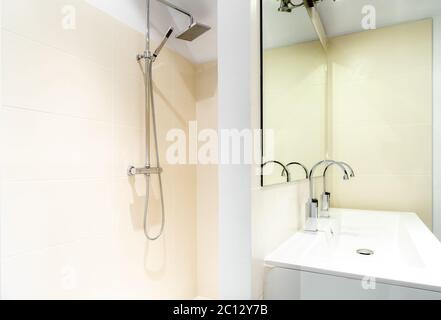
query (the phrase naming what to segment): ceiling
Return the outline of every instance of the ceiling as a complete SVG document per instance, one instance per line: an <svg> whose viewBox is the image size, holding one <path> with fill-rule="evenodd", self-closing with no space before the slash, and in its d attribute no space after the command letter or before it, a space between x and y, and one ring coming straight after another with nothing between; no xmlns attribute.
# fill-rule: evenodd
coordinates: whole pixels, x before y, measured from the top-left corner
<svg viewBox="0 0 441 320"><path fill-rule="evenodd" d="M441 14L441 0L332 0L325 0L317 5L317 6L328 37L333 37L345 34L363 31L361 23L363 17L362 8L366 5L371 5L375 7L377 19L377 28L389 26L405 22L418 20L435 16ZM311 24L305 20L307 17L306 10L302 7L295 10L291 13L281 13L277 11L279 3L277 0L264 0L264 12L269 12L264 23L271 25L271 30L266 31L265 40L265 47L278 47L317 39L316 35L310 34L313 30ZM299 1L293 1L295 4Z"/></svg>
<svg viewBox="0 0 441 320"><path fill-rule="evenodd" d="M191 12L197 21L204 24L210 25L212 29L194 41L190 42L174 39L168 42L167 46L180 53L190 60L196 63L202 63L215 60L217 59L217 0L169 0L170 2ZM146 28L145 0L86 0L92 5L104 11L137 30L144 33ZM184 30L188 27L189 21L187 17L163 5L155 0L151 0L151 32L152 40L160 41L170 26L174 26L177 34Z"/></svg>
<svg viewBox="0 0 441 320"><path fill-rule="evenodd" d="M366 5L371 5L375 7L377 18L377 28L380 28L410 21L414 21L439 15L441 15L441 0L339 0L335 1L329 0L325 0L318 5L318 10L329 37L332 37L350 33L363 31L361 26L362 14L362 8Z"/></svg>
<svg viewBox="0 0 441 320"><path fill-rule="evenodd" d="M364 5L372 5L376 8L378 28L405 22L418 20L441 14L441 0L324 0L317 6L328 36L331 37L361 31L362 9ZM277 11L279 0L262 0L264 5L265 24L264 29L264 35L265 47L278 47L317 39L316 35L305 9L299 8L290 13L282 13ZM182 54L195 63L203 63L217 59L217 0L168 0L191 12L199 22L212 26L212 30L191 43L174 39L168 42L168 46ZM86 0L90 3L141 32L145 32L145 0ZM183 30L189 25L186 17L166 7L155 0L151 0L152 39L160 40L170 25L174 26L178 31Z"/></svg>
<svg viewBox="0 0 441 320"><path fill-rule="evenodd" d="M303 7L292 11L291 13L283 13L278 11L279 6L279 2L275 0L263 0L263 17L264 21L263 28L263 39L265 48L274 48L286 46L295 43L300 43L318 39L317 35L307 12Z"/></svg>

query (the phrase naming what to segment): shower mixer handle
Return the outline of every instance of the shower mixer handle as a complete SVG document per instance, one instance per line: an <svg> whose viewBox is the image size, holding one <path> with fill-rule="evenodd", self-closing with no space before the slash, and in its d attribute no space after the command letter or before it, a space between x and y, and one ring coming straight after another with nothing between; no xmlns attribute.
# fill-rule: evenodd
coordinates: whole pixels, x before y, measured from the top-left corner
<svg viewBox="0 0 441 320"><path fill-rule="evenodd" d="M145 60L150 58L150 55L146 52L142 53L144 54L137 54L136 59L138 62L142 60Z"/></svg>
<svg viewBox="0 0 441 320"><path fill-rule="evenodd" d="M142 175L146 175L148 176L153 175L157 175L162 174L163 170L162 168L153 167L149 167L137 168L132 166L127 169L128 176Z"/></svg>

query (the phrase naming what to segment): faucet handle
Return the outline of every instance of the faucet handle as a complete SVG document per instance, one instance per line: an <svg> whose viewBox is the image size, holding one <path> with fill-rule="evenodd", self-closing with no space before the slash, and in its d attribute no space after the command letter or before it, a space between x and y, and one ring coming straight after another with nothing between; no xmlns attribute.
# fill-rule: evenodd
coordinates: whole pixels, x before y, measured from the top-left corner
<svg viewBox="0 0 441 320"><path fill-rule="evenodd" d="M321 207L322 205L321 212L321 217L328 218L330 217L329 213L331 197L331 193L329 192L325 192L322 194L321 201L322 199Z"/></svg>
<svg viewBox="0 0 441 320"><path fill-rule="evenodd" d="M318 222L319 214L318 209L319 205L317 199L311 199L306 205L305 226L303 231L316 232L318 231Z"/></svg>

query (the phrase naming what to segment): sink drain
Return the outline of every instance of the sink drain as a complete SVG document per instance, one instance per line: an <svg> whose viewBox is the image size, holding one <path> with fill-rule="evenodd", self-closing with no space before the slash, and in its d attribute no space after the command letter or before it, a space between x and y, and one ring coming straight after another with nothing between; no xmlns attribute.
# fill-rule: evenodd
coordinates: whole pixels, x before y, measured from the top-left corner
<svg viewBox="0 0 441 320"><path fill-rule="evenodd" d="M374 253L374 251L369 249L359 249L358 251L357 249L357 254L368 256L373 255Z"/></svg>

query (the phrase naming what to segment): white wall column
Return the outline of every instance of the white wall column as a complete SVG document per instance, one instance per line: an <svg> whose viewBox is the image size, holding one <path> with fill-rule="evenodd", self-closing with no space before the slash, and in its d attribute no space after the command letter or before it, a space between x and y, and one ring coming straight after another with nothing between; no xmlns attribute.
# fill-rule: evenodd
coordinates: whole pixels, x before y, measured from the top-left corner
<svg viewBox="0 0 441 320"><path fill-rule="evenodd" d="M251 299L251 165L232 165L220 164L219 169L219 282L220 299ZM251 27L252 1L223 0L218 2L218 33L219 95L218 118L219 130L228 129L251 129L251 121L250 73L251 65Z"/></svg>

